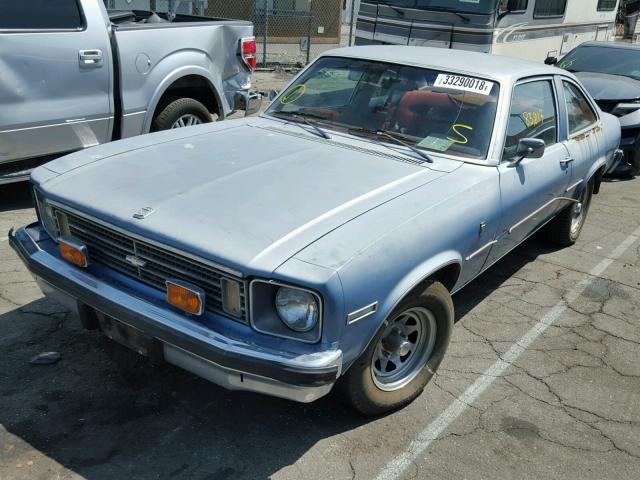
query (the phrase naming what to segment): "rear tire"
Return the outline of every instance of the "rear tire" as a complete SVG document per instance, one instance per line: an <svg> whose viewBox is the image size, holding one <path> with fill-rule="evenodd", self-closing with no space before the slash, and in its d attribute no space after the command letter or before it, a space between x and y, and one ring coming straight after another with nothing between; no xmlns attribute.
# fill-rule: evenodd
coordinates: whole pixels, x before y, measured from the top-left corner
<svg viewBox="0 0 640 480"><path fill-rule="evenodd" d="M575 244L579 237L586 221L593 193L593 182L589 181L587 185L582 191L579 198L580 203L573 203L560 212L546 227L546 231L547 239L551 242L562 247L567 247Z"/></svg>
<svg viewBox="0 0 640 480"><path fill-rule="evenodd" d="M152 124L152 131L158 131L195 125L204 123L208 123L212 121L212 116L204 105L196 100L191 98L180 98L171 101L163 107L155 118Z"/></svg>
<svg viewBox="0 0 640 480"><path fill-rule="evenodd" d="M419 396L438 368L447 349L454 322L454 307L450 294L440 282L433 282L420 294L411 294L400 303L389 316L365 351L338 381L337 389L347 404L358 412L367 415L378 415L403 407Z"/></svg>

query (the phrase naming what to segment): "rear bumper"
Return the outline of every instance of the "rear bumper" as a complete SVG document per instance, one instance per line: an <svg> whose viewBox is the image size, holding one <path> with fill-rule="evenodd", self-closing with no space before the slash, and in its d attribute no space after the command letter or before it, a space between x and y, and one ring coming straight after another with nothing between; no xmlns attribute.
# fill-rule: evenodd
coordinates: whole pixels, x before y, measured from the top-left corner
<svg viewBox="0 0 640 480"><path fill-rule="evenodd" d="M9 243L33 275L45 294L53 297L70 308L87 312L85 306L132 327L160 343L165 360L228 389L253 391L301 402L310 402L327 394L340 374L342 365L342 352L338 349L325 350L303 355L264 348L219 334L171 310L162 308L146 301L125 290L77 268L41 249L38 243L47 234L36 224L9 232Z"/></svg>

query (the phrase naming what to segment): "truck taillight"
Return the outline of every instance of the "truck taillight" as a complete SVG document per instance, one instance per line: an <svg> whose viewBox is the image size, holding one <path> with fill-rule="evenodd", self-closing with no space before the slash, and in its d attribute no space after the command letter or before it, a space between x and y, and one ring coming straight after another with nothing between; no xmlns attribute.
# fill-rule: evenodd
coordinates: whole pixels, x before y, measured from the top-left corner
<svg viewBox="0 0 640 480"><path fill-rule="evenodd" d="M240 51L242 59L247 66L252 70L255 70L257 63L257 46L256 42L255 37L248 37L240 39Z"/></svg>

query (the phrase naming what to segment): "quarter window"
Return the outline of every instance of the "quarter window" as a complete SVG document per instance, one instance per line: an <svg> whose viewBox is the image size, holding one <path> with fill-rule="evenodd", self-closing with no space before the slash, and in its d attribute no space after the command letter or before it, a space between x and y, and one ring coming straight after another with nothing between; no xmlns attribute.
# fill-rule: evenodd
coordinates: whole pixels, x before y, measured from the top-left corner
<svg viewBox="0 0 640 480"><path fill-rule="evenodd" d="M557 113L553 87L551 81L546 80L525 83L516 86L513 95L503 159L511 159L515 157L518 143L521 139L528 138L543 139L547 147L557 142Z"/></svg>
<svg viewBox="0 0 640 480"><path fill-rule="evenodd" d="M597 121L597 116L590 104L582 92L574 85L567 82L563 82L568 116L569 130L570 136L588 127Z"/></svg>
<svg viewBox="0 0 640 480"><path fill-rule="evenodd" d="M30 30L47 29L82 29L83 23L77 0L31 0L27 1L21 0L0 0L0 29L26 29Z"/></svg>
<svg viewBox="0 0 640 480"><path fill-rule="evenodd" d="M600 11L611 11L615 9L617 5L618 0L600 0L598 1L597 10Z"/></svg>
<svg viewBox="0 0 640 480"><path fill-rule="evenodd" d="M537 0L534 11L534 17L550 17L563 16L565 12L567 0Z"/></svg>

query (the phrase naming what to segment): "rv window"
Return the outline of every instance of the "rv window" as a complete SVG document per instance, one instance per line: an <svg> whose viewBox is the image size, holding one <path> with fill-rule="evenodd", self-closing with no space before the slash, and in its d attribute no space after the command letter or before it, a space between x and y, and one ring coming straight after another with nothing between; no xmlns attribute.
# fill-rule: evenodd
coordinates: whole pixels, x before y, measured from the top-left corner
<svg viewBox="0 0 640 480"><path fill-rule="evenodd" d="M596 122L597 117L591 106L581 91L577 87L572 84L567 82L563 82L569 123L569 133L572 135L583 130Z"/></svg>
<svg viewBox="0 0 640 480"><path fill-rule="evenodd" d="M34 0L28 1L0 0L0 29L18 29L22 30L51 29L81 29L84 25L77 0Z"/></svg>
<svg viewBox="0 0 640 480"><path fill-rule="evenodd" d="M547 147L557 142L557 116L555 99L551 82L546 80L525 83L517 86L514 91L503 158L510 159L515 158L518 143L521 139L528 138L543 139Z"/></svg>
<svg viewBox="0 0 640 480"><path fill-rule="evenodd" d="M600 0L598 1L597 10L600 11L612 11L616 8L617 2L617 0Z"/></svg>
<svg viewBox="0 0 640 480"><path fill-rule="evenodd" d="M567 0L536 0L536 3L534 11L534 17L554 17L563 16L565 12Z"/></svg>
<svg viewBox="0 0 640 480"><path fill-rule="evenodd" d="M500 11L507 11L510 13L526 12L528 5L528 0L501 0L500 5Z"/></svg>

